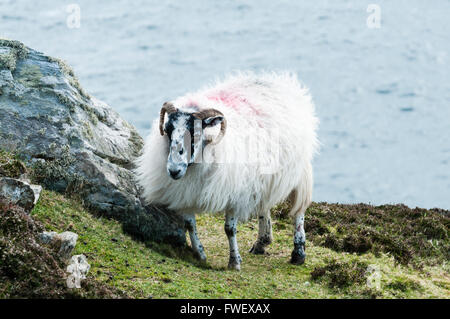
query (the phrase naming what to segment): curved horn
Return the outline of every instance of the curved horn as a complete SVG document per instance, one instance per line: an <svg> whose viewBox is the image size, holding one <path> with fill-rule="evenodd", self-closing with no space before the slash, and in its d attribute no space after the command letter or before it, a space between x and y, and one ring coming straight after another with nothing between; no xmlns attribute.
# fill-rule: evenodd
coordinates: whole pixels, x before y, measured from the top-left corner
<svg viewBox="0 0 450 319"><path fill-rule="evenodd" d="M168 102L165 102L162 107L160 111L160 121L159 125L160 133L163 137L164 133L164 129L163 126L164 122L164 118L166 113L170 114L178 111L177 108L174 107L172 103Z"/></svg>
<svg viewBox="0 0 450 319"><path fill-rule="evenodd" d="M224 117L223 113L215 109L206 109L208 110L204 110L191 114L195 117L201 120L203 120L209 117L219 116L223 116L223 120L221 123L221 127L220 132L216 139L214 141L210 141L211 145L213 145L217 144L221 141L224 136L226 132L227 124L226 118Z"/></svg>

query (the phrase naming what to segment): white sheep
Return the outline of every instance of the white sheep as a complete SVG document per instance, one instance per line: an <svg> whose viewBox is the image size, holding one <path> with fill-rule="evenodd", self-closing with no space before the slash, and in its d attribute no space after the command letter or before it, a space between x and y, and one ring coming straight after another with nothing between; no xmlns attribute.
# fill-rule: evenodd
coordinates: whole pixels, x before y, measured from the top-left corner
<svg viewBox="0 0 450 319"><path fill-rule="evenodd" d="M195 93L190 93L164 104L160 113L160 119L155 120L142 155L138 160L136 172L138 181L143 189L143 196L148 203L166 206L184 216L194 252L203 261L206 257L196 231L195 214L205 212L224 212L226 217L225 228L230 247L229 268L240 270L241 259L236 238L236 225L238 221L247 221L250 217L259 216L258 237L250 252L263 255L265 247L272 242L270 208L288 198L292 204L290 215L295 220L294 239L294 249L291 256L291 263L302 264L305 259L304 213L311 201L313 181L311 161L318 147L316 132L318 122L312 101L307 89L300 85L295 75L288 73L268 73L257 75L250 73L239 73Z"/></svg>

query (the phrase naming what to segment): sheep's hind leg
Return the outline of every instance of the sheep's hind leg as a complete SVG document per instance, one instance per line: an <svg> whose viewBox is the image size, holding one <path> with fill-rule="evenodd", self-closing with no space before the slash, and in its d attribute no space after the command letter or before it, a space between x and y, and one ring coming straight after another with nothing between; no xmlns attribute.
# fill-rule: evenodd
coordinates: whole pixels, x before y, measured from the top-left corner
<svg viewBox="0 0 450 319"><path fill-rule="evenodd" d="M272 241L273 237L272 236L272 226L271 222L270 211L264 215L259 216L258 238L250 250L250 253L257 254L264 254L265 252L265 247L269 245Z"/></svg>
<svg viewBox="0 0 450 319"><path fill-rule="evenodd" d="M228 238L230 250L230 254L228 267L229 269L240 270L241 266L242 259L239 252L236 235L237 231L237 218L232 214L226 214L225 229L226 234Z"/></svg>
<svg viewBox="0 0 450 319"><path fill-rule="evenodd" d="M291 263L293 264L300 265L304 263L306 257L305 248L306 238L304 228L304 211L297 216L295 220L294 239L294 249L291 255Z"/></svg>
<svg viewBox="0 0 450 319"><path fill-rule="evenodd" d="M206 254L205 254L203 246L199 240L197 232L195 215L187 215L189 216L185 216L185 227L189 234L191 242L192 248L193 249L196 256L199 260L205 261L206 259Z"/></svg>

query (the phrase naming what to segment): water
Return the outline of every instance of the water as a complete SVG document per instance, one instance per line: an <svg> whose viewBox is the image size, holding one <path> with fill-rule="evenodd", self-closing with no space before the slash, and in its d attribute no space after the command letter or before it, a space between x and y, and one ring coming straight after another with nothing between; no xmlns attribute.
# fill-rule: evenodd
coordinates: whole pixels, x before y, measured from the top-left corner
<svg viewBox="0 0 450 319"><path fill-rule="evenodd" d="M377 1L381 9L381 29L369 29L366 23L368 2L362 1L216 1L78 1L81 11L81 28L68 29L66 6L75 1L1 1L0 5L0 36L23 41L28 46L68 61L73 67L86 91L108 103L145 135L162 103L190 90L194 90L213 79L234 70L293 70L311 90L321 122L319 136L323 145L321 153L315 161L315 185L314 200L333 202L404 203L410 206L450 208L450 91L449 70L450 29L448 21L450 2L446 0L425 1L415 0Z"/></svg>

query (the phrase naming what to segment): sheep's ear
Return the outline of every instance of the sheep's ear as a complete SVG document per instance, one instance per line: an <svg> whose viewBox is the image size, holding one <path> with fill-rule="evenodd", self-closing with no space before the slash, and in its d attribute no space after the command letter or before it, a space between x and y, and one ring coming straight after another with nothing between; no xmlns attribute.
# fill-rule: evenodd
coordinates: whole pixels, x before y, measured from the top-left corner
<svg viewBox="0 0 450 319"><path fill-rule="evenodd" d="M214 117L210 117L203 119L202 124L203 122L203 127L214 126L221 123L224 119L224 117L222 116L216 116Z"/></svg>

